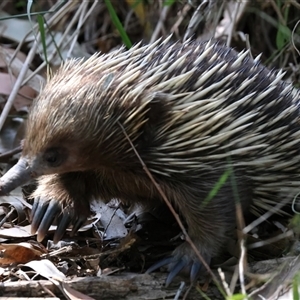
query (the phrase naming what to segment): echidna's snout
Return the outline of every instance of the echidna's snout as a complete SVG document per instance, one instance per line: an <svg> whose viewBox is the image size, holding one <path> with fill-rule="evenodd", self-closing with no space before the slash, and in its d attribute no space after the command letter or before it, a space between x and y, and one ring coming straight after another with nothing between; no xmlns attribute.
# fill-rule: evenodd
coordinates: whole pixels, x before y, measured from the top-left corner
<svg viewBox="0 0 300 300"><path fill-rule="evenodd" d="M31 180L40 176L50 173L50 174L55 173L58 166L62 163L62 159L57 150L50 149L52 150L32 157L30 156L24 155L19 159L18 163L11 168L8 172L4 174L0 180L0 196L8 193L16 188L25 184Z"/></svg>

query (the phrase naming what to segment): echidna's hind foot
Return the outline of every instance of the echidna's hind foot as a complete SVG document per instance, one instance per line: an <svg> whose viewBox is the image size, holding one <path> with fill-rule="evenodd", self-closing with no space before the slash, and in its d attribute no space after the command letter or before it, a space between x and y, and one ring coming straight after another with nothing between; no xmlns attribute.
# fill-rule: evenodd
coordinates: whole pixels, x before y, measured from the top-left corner
<svg viewBox="0 0 300 300"><path fill-rule="evenodd" d="M184 243L177 247L172 254L173 258L172 262L168 266L169 272L170 272L167 278L166 283L167 285L171 283L175 276L181 273L185 274L189 274L190 280L191 282L195 282L195 281L199 276L205 274L206 270L202 263L199 260L197 256L192 248L188 242L184 242ZM205 261L207 265L210 265L211 257L208 253L200 250L202 248L195 246L199 249L199 253Z"/></svg>
<svg viewBox="0 0 300 300"><path fill-rule="evenodd" d="M189 244L186 242L176 248L171 257L164 258L164 259L158 262L152 266L147 270L147 274L148 273L152 272L163 266L168 266L169 273L166 282L166 286L168 286L178 274L189 275L190 281L195 282L197 278L201 275L205 274L206 270L202 263L199 260ZM208 265L210 264L211 258L207 253L202 253L199 251L200 254L207 264Z"/></svg>

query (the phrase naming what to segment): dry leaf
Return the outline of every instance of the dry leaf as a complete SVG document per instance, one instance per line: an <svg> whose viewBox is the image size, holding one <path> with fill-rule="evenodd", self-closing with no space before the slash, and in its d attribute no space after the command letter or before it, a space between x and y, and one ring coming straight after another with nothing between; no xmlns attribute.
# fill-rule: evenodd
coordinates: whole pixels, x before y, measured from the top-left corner
<svg viewBox="0 0 300 300"><path fill-rule="evenodd" d="M18 264L22 263L23 264L33 260L39 259L40 255L44 253L43 252L37 249L33 248L33 246L29 243L24 243L20 244L0 244L0 249L1 253L0 260L0 266L7 266L13 264Z"/></svg>

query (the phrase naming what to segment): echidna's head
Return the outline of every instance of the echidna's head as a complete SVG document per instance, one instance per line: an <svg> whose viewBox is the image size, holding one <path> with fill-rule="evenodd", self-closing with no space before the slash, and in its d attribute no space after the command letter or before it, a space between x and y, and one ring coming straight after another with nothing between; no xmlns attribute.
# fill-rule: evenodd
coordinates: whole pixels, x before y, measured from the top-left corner
<svg viewBox="0 0 300 300"><path fill-rule="evenodd" d="M127 162L129 158L126 153L132 155L132 150L122 130L124 128L133 142L139 137L142 127L149 118L147 104L151 100L142 89L135 91L135 97L130 95L132 83L140 75L133 73L130 84L124 85L124 80L128 79L127 70L123 70L117 63L109 69L110 61L102 57L95 56L85 62L79 61L71 61L59 70L50 80L34 103L28 120L22 156L28 165L37 176L47 174L80 171L99 168L122 161Z"/></svg>
<svg viewBox="0 0 300 300"><path fill-rule="evenodd" d="M82 169L80 165L86 157L79 157L82 146L86 141L86 137L90 135L89 129L92 132L92 126L89 126L96 112L93 106L93 102L101 99L95 99L97 96L90 80L89 76L74 74L71 69L69 72L65 72L59 71L47 84L39 96L34 102L28 118L22 156L27 162L30 167L39 175L43 174L67 172Z"/></svg>

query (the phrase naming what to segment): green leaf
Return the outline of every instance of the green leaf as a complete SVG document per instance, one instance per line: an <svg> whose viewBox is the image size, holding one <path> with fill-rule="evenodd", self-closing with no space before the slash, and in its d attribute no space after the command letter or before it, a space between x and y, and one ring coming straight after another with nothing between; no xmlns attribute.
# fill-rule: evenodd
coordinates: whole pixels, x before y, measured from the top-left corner
<svg viewBox="0 0 300 300"><path fill-rule="evenodd" d="M176 2L176 0L166 0L163 2L163 6L170 6Z"/></svg>
<svg viewBox="0 0 300 300"><path fill-rule="evenodd" d="M293 281L292 285L293 293L293 300L299 300L299 288L298 290L299 284L299 280L300 278L298 273L294 278Z"/></svg>
<svg viewBox="0 0 300 300"><path fill-rule="evenodd" d="M235 294L231 296L226 298L226 300L244 300L248 299L246 295L242 294Z"/></svg>
<svg viewBox="0 0 300 300"><path fill-rule="evenodd" d="M228 178L231 174L232 173L230 168L228 168L222 175L216 183L213 188L209 193L202 203L200 207L204 208L217 194L223 185L224 185Z"/></svg>
<svg viewBox="0 0 300 300"><path fill-rule="evenodd" d="M276 38L276 43L277 49L281 50L289 41L291 37L291 30L286 26L288 18L289 10L289 6L285 6L285 9L283 13L284 23L286 23L284 24L280 23L280 19L278 22L278 28ZM282 5L286 5L280 0L278 0L277 3L278 9L281 10Z"/></svg>
<svg viewBox="0 0 300 300"><path fill-rule="evenodd" d="M39 29L41 37L42 46L43 48L43 52L46 64L48 65L47 53L46 36L45 32L44 19L42 15L38 15L37 18Z"/></svg>
<svg viewBox="0 0 300 300"><path fill-rule="evenodd" d="M104 0L113 22L119 32L124 44L125 44L127 48L131 48L132 46L132 44L122 24L119 19L113 6L110 0Z"/></svg>

